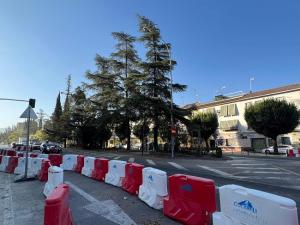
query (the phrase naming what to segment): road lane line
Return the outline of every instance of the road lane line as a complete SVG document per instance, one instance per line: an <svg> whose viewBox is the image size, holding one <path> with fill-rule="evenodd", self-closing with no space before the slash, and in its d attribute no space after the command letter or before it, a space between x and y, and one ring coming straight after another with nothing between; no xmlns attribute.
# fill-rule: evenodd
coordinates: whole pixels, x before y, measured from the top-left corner
<svg viewBox="0 0 300 225"><path fill-rule="evenodd" d="M235 167L235 169L245 169L250 170L248 169L262 170L280 170L277 168L269 168L255 167Z"/></svg>
<svg viewBox="0 0 300 225"><path fill-rule="evenodd" d="M75 191L80 195L91 203L91 204L84 206L84 208L109 220L117 224L122 225L136 225L136 223L122 210L118 204L117 204L112 200L108 200L100 201L95 198L77 186L73 184L70 182L66 181L65 183L67 184Z"/></svg>
<svg viewBox="0 0 300 225"><path fill-rule="evenodd" d="M133 163L135 160L135 158L131 158L133 157L129 158L128 162Z"/></svg>
<svg viewBox="0 0 300 225"><path fill-rule="evenodd" d="M234 164L230 164L233 166L265 166L268 164L253 164L247 163L249 164L244 163L246 164L240 163L236 163Z"/></svg>
<svg viewBox="0 0 300 225"><path fill-rule="evenodd" d="M215 169L207 166L197 165L197 166L201 168L215 173L221 175L225 177L229 177L231 178L235 177L231 174Z"/></svg>
<svg viewBox="0 0 300 225"><path fill-rule="evenodd" d="M121 159L120 158L122 157L118 156L113 158L115 160Z"/></svg>
<svg viewBox="0 0 300 225"><path fill-rule="evenodd" d="M244 171L239 173L245 173L260 174L289 174L291 173L276 171Z"/></svg>
<svg viewBox="0 0 300 225"><path fill-rule="evenodd" d="M146 158L147 163L153 166L157 165L156 164L153 160L147 159Z"/></svg>
<svg viewBox="0 0 300 225"><path fill-rule="evenodd" d="M189 170L184 167L174 162L168 162L169 164L178 169L183 170Z"/></svg>

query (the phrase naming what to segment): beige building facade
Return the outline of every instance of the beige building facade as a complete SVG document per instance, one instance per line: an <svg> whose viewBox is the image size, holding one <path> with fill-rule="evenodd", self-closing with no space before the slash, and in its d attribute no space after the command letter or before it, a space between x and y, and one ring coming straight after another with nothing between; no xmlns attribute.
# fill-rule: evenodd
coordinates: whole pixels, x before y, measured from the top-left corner
<svg viewBox="0 0 300 225"><path fill-rule="evenodd" d="M244 118L245 109L250 105L271 98L285 100L288 102L293 103L300 109L300 83L291 85L250 93L234 97L230 97L202 104L197 103L186 106L185 108L192 107L197 111L204 112L214 112L218 115L219 125L216 142L223 150L228 151L254 150L257 151L266 147L274 145L271 140L257 133L248 127L247 123ZM296 147L300 147L300 125L292 133L281 135L278 139L278 144L291 144Z"/></svg>

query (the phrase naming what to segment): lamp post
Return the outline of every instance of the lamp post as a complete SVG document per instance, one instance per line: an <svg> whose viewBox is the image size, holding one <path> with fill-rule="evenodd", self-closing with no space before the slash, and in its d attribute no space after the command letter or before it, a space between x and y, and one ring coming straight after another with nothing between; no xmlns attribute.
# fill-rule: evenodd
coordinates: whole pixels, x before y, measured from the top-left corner
<svg viewBox="0 0 300 225"><path fill-rule="evenodd" d="M174 125L173 107L173 83L172 66L171 53L171 49L170 49L168 44L161 38L162 43L165 45L168 53L169 60L169 64L170 70L169 69L170 83L170 114L171 120L170 118L171 126L171 156L173 159L174 155L174 149L175 141L176 129ZM151 30L147 27L145 26L142 28L146 31L151 32Z"/></svg>

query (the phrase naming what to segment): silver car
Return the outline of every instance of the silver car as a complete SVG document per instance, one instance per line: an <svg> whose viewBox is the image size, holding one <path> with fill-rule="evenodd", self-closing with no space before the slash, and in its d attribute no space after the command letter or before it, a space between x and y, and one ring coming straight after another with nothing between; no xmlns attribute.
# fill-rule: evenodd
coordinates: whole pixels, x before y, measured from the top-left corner
<svg viewBox="0 0 300 225"><path fill-rule="evenodd" d="M293 146L289 145L278 145L278 153L281 154L287 154L288 150L293 149ZM274 146L269 147L264 149L262 149L262 153L269 154L273 154L274 152Z"/></svg>

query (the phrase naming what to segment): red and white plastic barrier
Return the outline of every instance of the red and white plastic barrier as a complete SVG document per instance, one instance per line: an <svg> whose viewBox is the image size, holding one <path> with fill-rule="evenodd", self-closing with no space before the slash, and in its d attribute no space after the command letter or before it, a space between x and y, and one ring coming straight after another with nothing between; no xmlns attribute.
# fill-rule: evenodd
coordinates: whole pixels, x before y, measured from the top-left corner
<svg viewBox="0 0 300 225"><path fill-rule="evenodd" d="M62 163L62 159L63 161L62 155L58 154L49 154L48 156L48 160L49 159L52 166L56 166L59 167Z"/></svg>
<svg viewBox="0 0 300 225"><path fill-rule="evenodd" d="M45 185L43 193L46 197L48 197L56 187L63 183L63 170L60 168L56 166L50 166L48 170L48 180L46 184Z"/></svg>
<svg viewBox="0 0 300 225"><path fill-rule="evenodd" d="M45 201L44 216L44 225L72 225L73 223L71 212L69 204L69 186L65 184L61 184L63 185L60 185L49 195Z"/></svg>
<svg viewBox="0 0 300 225"><path fill-rule="evenodd" d="M143 182L139 189L139 198L151 207L157 209L162 209L163 207L163 198L167 196L168 195L167 184L167 175L165 171L159 170L151 167L147 167L143 169Z"/></svg>
<svg viewBox="0 0 300 225"><path fill-rule="evenodd" d="M24 174L25 170L25 162L26 158L24 157L19 157L18 160L18 166L15 168L14 173L15 174Z"/></svg>
<svg viewBox="0 0 300 225"><path fill-rule="evenodd" d="M164 198L163 207L163 211L164 215L181 222L187 225L196 225L200 224L211 225L212 212L213 214L216 210L216 196L215 185L213 180L192 176L185 175L181 174L176 174L169 177L169 195Z"/></svg>
<svg viewBox="0 0 300 225"><path fill-rule="evenodd" d="M272 194L252 189L250 189L236 185L226 185L219 188L220 198L221 212L217 212L213 214L213 225L258 225L262 224L283 225L298 225L298 220L297 209L295 201L287 198Z"/></svg>
<svg viewBox="0 0 300 225"><path fill-rule="evenodd" d="M108 168L109 160L104 158L96 158L94 162L94 170L92 172L92 178L99 181L103 181L105 180L105 176L108 172Z"/></svg>
<svg viewBox="0 0 300 225"><path fill-rule="evenodd" d="M41 169L38 175L38 179L41 181L48 181L48 171L50 167L51 166L50 161L49 159L43 159L41 167Z"/></svg>
<svg viewBox="0 0 300 225"><path fill-rule="evenodd" d="M84 168L83 166L82 171L81 173L86 176L90 177L92 176L92 172L94 169L94 165L95 157L85 157L84 160Z"/></svg>
<svg viewBox="0 0 300 225"><path fill-rule="evenodd" d="M18 157L16 156L11 156L9 159L8 165L7 166L5 172L10 173L14 173L15 168L18 166Z"/></svg>
<svg viewBox="0 0 300 225"><path fill-rule="evenodd" d="M0 166L0 170L1 172L5 172L7 167L9 163L10 156L3 156L2 159Z"/></svg>
<svg viewBox="0 0 300 225"><path fill-rule="evenodd" d="M125 167L126 163L125 161L117 160L112 160L110 161L109 162L109 167L108 172L105 177L105 183L120 187L122 186L122 180L124 179L125 175Z"/></svg>
<svg viewBox="0 0 300 225"><path fill-rule="evenodd" d="M127 163L125 167L125 177L123 180L122 184L122 188L131 194L139 195L138 194L140 185L141 185L143 180L142 177L142 172L144 168L144 166L140 164L134 163Z"/></svg>
<svg viewBox="0 0 300 225"><path fill-rule="evenodd" d="M78 155L70 154L68 154L63 156L62 164L60 166L62 169L67 170L73 171L75 168L77 163L77 159Z"/></svg>
<svg viewBox="0 0 300 225"><path fill-rule="evenodd" d="M82 155L78 155L77 157L77 161L76 165L75 170L77 173L81 173L82 171L82 169L84 165L84 156Z"/></svg>

